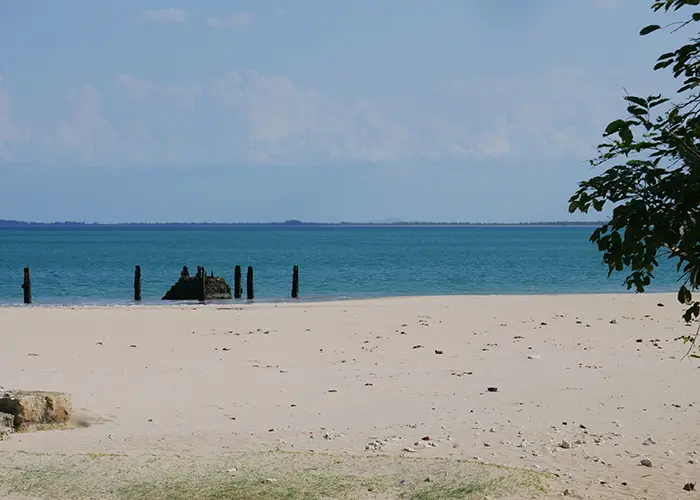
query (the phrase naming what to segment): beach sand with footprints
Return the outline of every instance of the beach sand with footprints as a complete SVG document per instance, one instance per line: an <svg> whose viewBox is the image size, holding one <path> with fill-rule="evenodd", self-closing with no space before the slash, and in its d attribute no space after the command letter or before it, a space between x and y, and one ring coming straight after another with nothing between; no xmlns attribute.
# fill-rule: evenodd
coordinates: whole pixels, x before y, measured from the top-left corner
<svg viewBox="0 0 700 500"><path fill-rule="evenodd" d="M14 434L0 443L0 495L4 498L399 498L536 498L655 499L696 498L692 485L700 476L700 397L697 389L700 361L684 358L689 346L673 339L696 331L681 320L682 309L673 295L622 295L417 297L318 303L139 307L0 307L0 385L6 388L64 391L73 395L75 429Z"/></svg>

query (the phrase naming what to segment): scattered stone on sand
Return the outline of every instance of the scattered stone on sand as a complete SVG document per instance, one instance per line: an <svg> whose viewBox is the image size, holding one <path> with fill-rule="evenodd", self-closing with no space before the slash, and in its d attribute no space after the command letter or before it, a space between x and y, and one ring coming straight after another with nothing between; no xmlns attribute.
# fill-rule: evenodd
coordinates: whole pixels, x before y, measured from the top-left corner
<svg viewBox="0 0 700 500"><path fill-rule="evenodd" d="M487 390L489 392L498 392L499 389L496 387L488 387Z"/></svg>
<svg viewBox="0 0 700 500"><path fill-rule="evenodd" d="M443 350L437 350L437 348L434 352L436 353L434 354L441 355L443 354Z"/></svg>
<svg viewBox="0 0 700 500"><path fill-rule="evenodd" d="M695 491L695 483L687 483L683 486L683 490L688 491Z"/></svg>
<svg viewBox="0 0 700 500"><path fill-rule="evenodd" d="M14 429L23 429L38 424L58 424L67 423L72 413L72 397L68 394L56 392L32 391L6 391L0 395L0 413L7 413L14 416Z"/></svg>
<svg viewBox="0 0 700 500"><path fill-rule="evenodd" d="M378 440L374 440L369 443L365 446L365 450L367 451L371 451L375 452L380 451L383 447L384 443Z"/></svg>
<svg viewBox="0 0 700 500"><path fill-rule="evenodd" d="M655 445L657 444L655 440L650 436L644 440L642 444L646 446Z"/></svg>
<svg viewBox="0 0 700 500"><path fill-rule="evenodd" d="M615 319L611 319L609 323L615 325L613 324L617 324L617 320Z"/></svg>
<svg viewBox="0 0 700 500"><path fill-rule="evenodd" d="M567 440L562 440L562 441L559 446L561 448L565 449L569 449L573 448L573 444Z"/></svg>
<svg viewBox="0 0 700 500"><path fill-rule="evenodd" d="M0 413L0 442L7 438L10 434L14 433L14 415L7 413Z"/></svg>
<svg viewBox="0 0 700 500"><path fill-rule="evenodd" d="M640 463L641 465L645 467L652 468L653 466L653 464L651 460L649 459L642 459Z"/></svg>

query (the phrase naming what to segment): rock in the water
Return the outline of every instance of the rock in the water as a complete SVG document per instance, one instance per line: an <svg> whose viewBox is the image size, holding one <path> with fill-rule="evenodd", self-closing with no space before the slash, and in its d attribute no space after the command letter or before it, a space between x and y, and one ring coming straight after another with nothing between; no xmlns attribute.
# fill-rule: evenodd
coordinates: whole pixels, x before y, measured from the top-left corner
<svg viewBox="0 0 700 500"><path fill-rule="evenodd" d="M183 272L180 278L165 295L161 300L211 300L232 299L232 290L230 285L226 282L224 278L211 275L205 277L201 271L195 277L190 277L188 273ZM203 279L205 280L204 287L204 297L203 294Z"/></svg>
<svg viewBox="0 0 700 500"><path fill-rule="evenodd" d="M0 413L12 414L13 418L13 427L18 430L38 424L56 424L67 423L72 413L72 397L68 394L56 392L32 391L7 391L0 395Z"/></svg>

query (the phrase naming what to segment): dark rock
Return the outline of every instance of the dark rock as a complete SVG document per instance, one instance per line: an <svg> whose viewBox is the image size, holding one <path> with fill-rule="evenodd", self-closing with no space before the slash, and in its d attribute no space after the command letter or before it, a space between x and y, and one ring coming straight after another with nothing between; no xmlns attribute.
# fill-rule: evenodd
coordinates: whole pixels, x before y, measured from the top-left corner
<svg viewBox="0 0 700 500"><path fill-rule="evenodd" d="M200 266L195 277L191 277L186 267L183 268L180 278L165 295L162 300L211 300L232 299L232 290L230 285L221 277L217 277L212 274L207 277L204 268ZM204 297L202 297L203 284L201 280L205 280L204 285Z"/></svg>
<svg viewBox="0 0 700 500"><path fill-rule="evenodd" d="M498 388L496 387L488 387L487 390L489 392L498 392Z"/></svg>
<svg viewBox="0 0 700 500"><path fill-rule="evenodd" d="M683 488L683 490L688 491L695 491L695 483L686 483Z"/></svg>

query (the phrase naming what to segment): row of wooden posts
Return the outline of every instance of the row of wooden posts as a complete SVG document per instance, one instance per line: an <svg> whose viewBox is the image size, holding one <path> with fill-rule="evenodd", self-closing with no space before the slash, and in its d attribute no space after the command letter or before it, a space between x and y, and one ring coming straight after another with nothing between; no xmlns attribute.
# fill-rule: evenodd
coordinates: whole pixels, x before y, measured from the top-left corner
<svg viewBox="0 0 700 500"><path fill-rule="evenodd" d="M24 278L22 286L25 304L32 304L32 289L30 267L24 268ZM242 283L242 269L240 265L236 265L234 272L234 299L241 299L243 294ZM134 301L140 302L142 299L141 285L142 279L141 268L138 264L135 268L134 281ZM254 300L254 271L252 266L248 266L246 280L246 296L247 300ZM293 269L291 293L291 298L298 298L299 294L299 266L295 265ZM203 288L207 279L203 279Z"/></svg>

